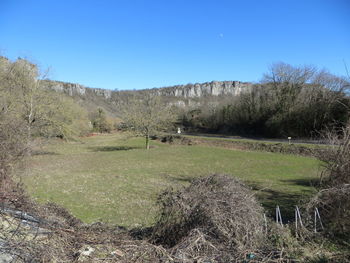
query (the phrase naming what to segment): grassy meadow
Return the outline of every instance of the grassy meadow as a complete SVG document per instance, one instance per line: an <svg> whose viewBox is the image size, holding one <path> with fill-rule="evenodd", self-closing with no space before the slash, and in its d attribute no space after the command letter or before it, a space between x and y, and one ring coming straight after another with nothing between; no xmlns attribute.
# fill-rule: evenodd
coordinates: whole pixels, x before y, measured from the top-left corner
<svg viewBox="0 0 350 263"><path fill-rule="evenodd" d="M151 148L148 152L144 148L144 139L116 133L83 138L78 142L64 142L54 141L46 145L28 161L29 172L23 177L23 181L29 192L35 199L41 202L55 202L67 208L71 213L87 223L101 221L126 227L147 226L153 223L157 210L156 202L158 194L168 187L176 188L189 183L193 178L214 173L224 173L239 177L254 188L258 197L270 212L276 204L280 205L282 210L291 208L302 198L312 193L313 189L310 184L317 176L320 170L319 162L313 158L292 155L227 149L202 145L170 145L155 141L151 142Z"/></svg>

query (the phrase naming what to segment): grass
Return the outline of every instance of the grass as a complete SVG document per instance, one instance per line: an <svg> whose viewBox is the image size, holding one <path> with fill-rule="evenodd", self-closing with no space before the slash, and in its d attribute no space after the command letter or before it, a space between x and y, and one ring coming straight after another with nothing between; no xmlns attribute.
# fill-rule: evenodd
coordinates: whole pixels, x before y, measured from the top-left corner
<svg viewBox="0 0 350 263"><path fill-rule="evenodd" d="M55 142L47 145L37 154L30 158L30 173L22 179L30 194L40 202L52 201L64 206L76 216L87 223L101 221L126 227L147 226L153 223L157 208L156 203L157 195L167 187L177 187L188 184L193 178L214 173L224 173L239 177L256 189L264 189L256 192L266 207L271 208L277 203L282 207L292 207L299 198L310 194L313 189L309 183L316 178L319 171L319 163L316 159L284 154L235 150L201 145L187 146L163 144L155 141L150 142L153 147L150 151L144 150L144 139L129 137L124 134L111 134L84 138L79 142Z"/></svg>

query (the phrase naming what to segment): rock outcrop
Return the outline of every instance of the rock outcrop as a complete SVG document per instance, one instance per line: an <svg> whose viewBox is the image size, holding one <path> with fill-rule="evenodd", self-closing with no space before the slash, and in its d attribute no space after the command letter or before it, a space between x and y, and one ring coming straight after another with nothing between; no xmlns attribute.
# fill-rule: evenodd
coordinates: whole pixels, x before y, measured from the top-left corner
<svg viewBox="0 0 350 263"><path fill-rule="evenodd" d="M58 92L62 92L70 96L81 96L83 97L87 95L87 93L92 93L105 98L106 99L110 99L112 95L112 90L93 88L86 87L80 84L57 81L51 81L49 80L44 82L45 86L54 90Z"/></svg>
<svg viewBox="0 0 350 263"><path fill-rule="evenodd" d="M48 81L44 84L46 85L50 88L58 92L62 92L65 93L70 96L76 95L80 95L82 96L86 94L86 87L82 85L74 83L70 83L57 81Z"/></svg>
<svg viewBox="0 0 350 263"><path fill-rule="evenodd" d="M241 94L242 92L246 92L250 91L252 87L252 83L243 82L237 81L213 81L211 82L181 85L178 85L167 87L156 88L143 90L127 91L129 93L136 92L149 93L153 94L157 96L174 97L191 98L198 98L206 96L212 96L231 95L233 96ZM89 88L79 84L56 81L46 81L46 85L52 89L59 92L63 92L71 96L84 96L88 93L92 93L98 96L102 97L106 99L111 99L113 95L117 95L114 97L120 97L117 93L122 93L126 91L115 91L104 89L93 88Z"/></svg>
<svg viewBox="0 0 350 263"><path fill-rule="evenodd" d="M119 117L119 109L125 101L128 101L131 97L136 96L141 98L148 95L153 96L162 96L168 105L173 105L179 108L195 108L201 105L206 98L214 99L218 105L223 97L232 96L236 96L242 93L250 92L254 84L250 83L237 81L215 81L202 83L190 84L140 90L119 90L121 91L86 87L80 84L63 82L59 81L46 80L42 82L44 86L55 91L64 93L72 97L76 100L89 111L94 111L96 108L101 107L111 116L115 116Z"/></svg>
<svg viewBox="0 0 350 263"><path fill-rule="evenodd" d="M183 85L179 85L168 87L153 89L151 91L158 95L163 96L169 96L189 98L199 98L205 96L207 96L234 95L232 96L238 95L244 92L250 91L252 87L252 83L243 82L237 81L211 81L213 82L200 83Z"/></svg>

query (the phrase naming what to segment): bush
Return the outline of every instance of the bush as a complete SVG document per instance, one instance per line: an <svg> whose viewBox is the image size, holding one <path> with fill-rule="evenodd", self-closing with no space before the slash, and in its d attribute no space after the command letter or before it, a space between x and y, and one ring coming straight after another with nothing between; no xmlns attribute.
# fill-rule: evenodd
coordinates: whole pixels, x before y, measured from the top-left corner
<svg viewBox="0 0 350 263"><path fill-rule="evenodd" d="M350 238L350 156L350 124L342 130L341 137L336 133L332 133L329 137L334 145L333 147L318 157L324 162L325 168L324 172L322 173L320 189L318 193L313 198L308 205L310 210L317 206L320 210L321 216L326 228L328 234L340 236L347 238Z"/></svg>
<svg viewBox="0 0 350 263"><path fill-rule="evenodd" d="M20 203L18 199L21 199L23 195L23 191L13 180L11 175L13 171L12 170L16 163L23 158L28 151L28 144L26 140L26 131L25 127L22 122L18 122L14 119L10 118L10 116L6 115L0 113L0 203L4 204L11 203Z"/></svg>
<svg viewBox="0 0 350 263"><path fill-rule="evenodd" d="M174 254L183 259L183 262L188 259L199 259L216 260L220 259L220 262L231 262L232 260L245 257L246 253L256 251L263 243L264 238L263 231L263 210L250 190L238 180L226 175L211 175L211 176L200 178L196 180L187 188L177 191L166 191L160 196L159 201L161 207L161 213L158 221L154 229L152 240L156 243L161 244L169 248L173 248Z"/></svg>
<svg viewBox="0 0 350 263"><path fill-rule="evenodd" d="M113 128L113 123L112 125L111 120L108 119L105 112L102 108L98 108L96 112L92 114L91 119L92 125L95 132L105 133L109 133L111 132Z"/></svg>
<svg viewBox="0 0 350 263"><path fill-rule="evenodd" d="M193 141L190 139L189 138L178 135L167 135L160 138L160 141L164 143L174 144L185 145L193 145Z"/></svg>

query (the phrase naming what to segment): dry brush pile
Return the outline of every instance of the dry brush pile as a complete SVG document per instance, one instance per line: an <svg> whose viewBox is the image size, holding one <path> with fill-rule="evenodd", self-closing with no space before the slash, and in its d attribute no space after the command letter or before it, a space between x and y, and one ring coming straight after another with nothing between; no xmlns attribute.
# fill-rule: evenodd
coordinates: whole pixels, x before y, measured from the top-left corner
<svg viewBox="0 0 350 263"><path fill-rule="evenodd" d="M264 225L263 212L262 208L255 198L251 191L239 181L230 176L222 175L213 175L198 179L192 182L190 186L179 191L166 191L159 198L162 208L159 220L154 229L152 238L155 242L171 249L175 257L181 262L191 262L195 259L204 261L211 260L210 262L232 262L235 260L244 258L248 253L255 253L262 245L264 241Z"/></svg>

